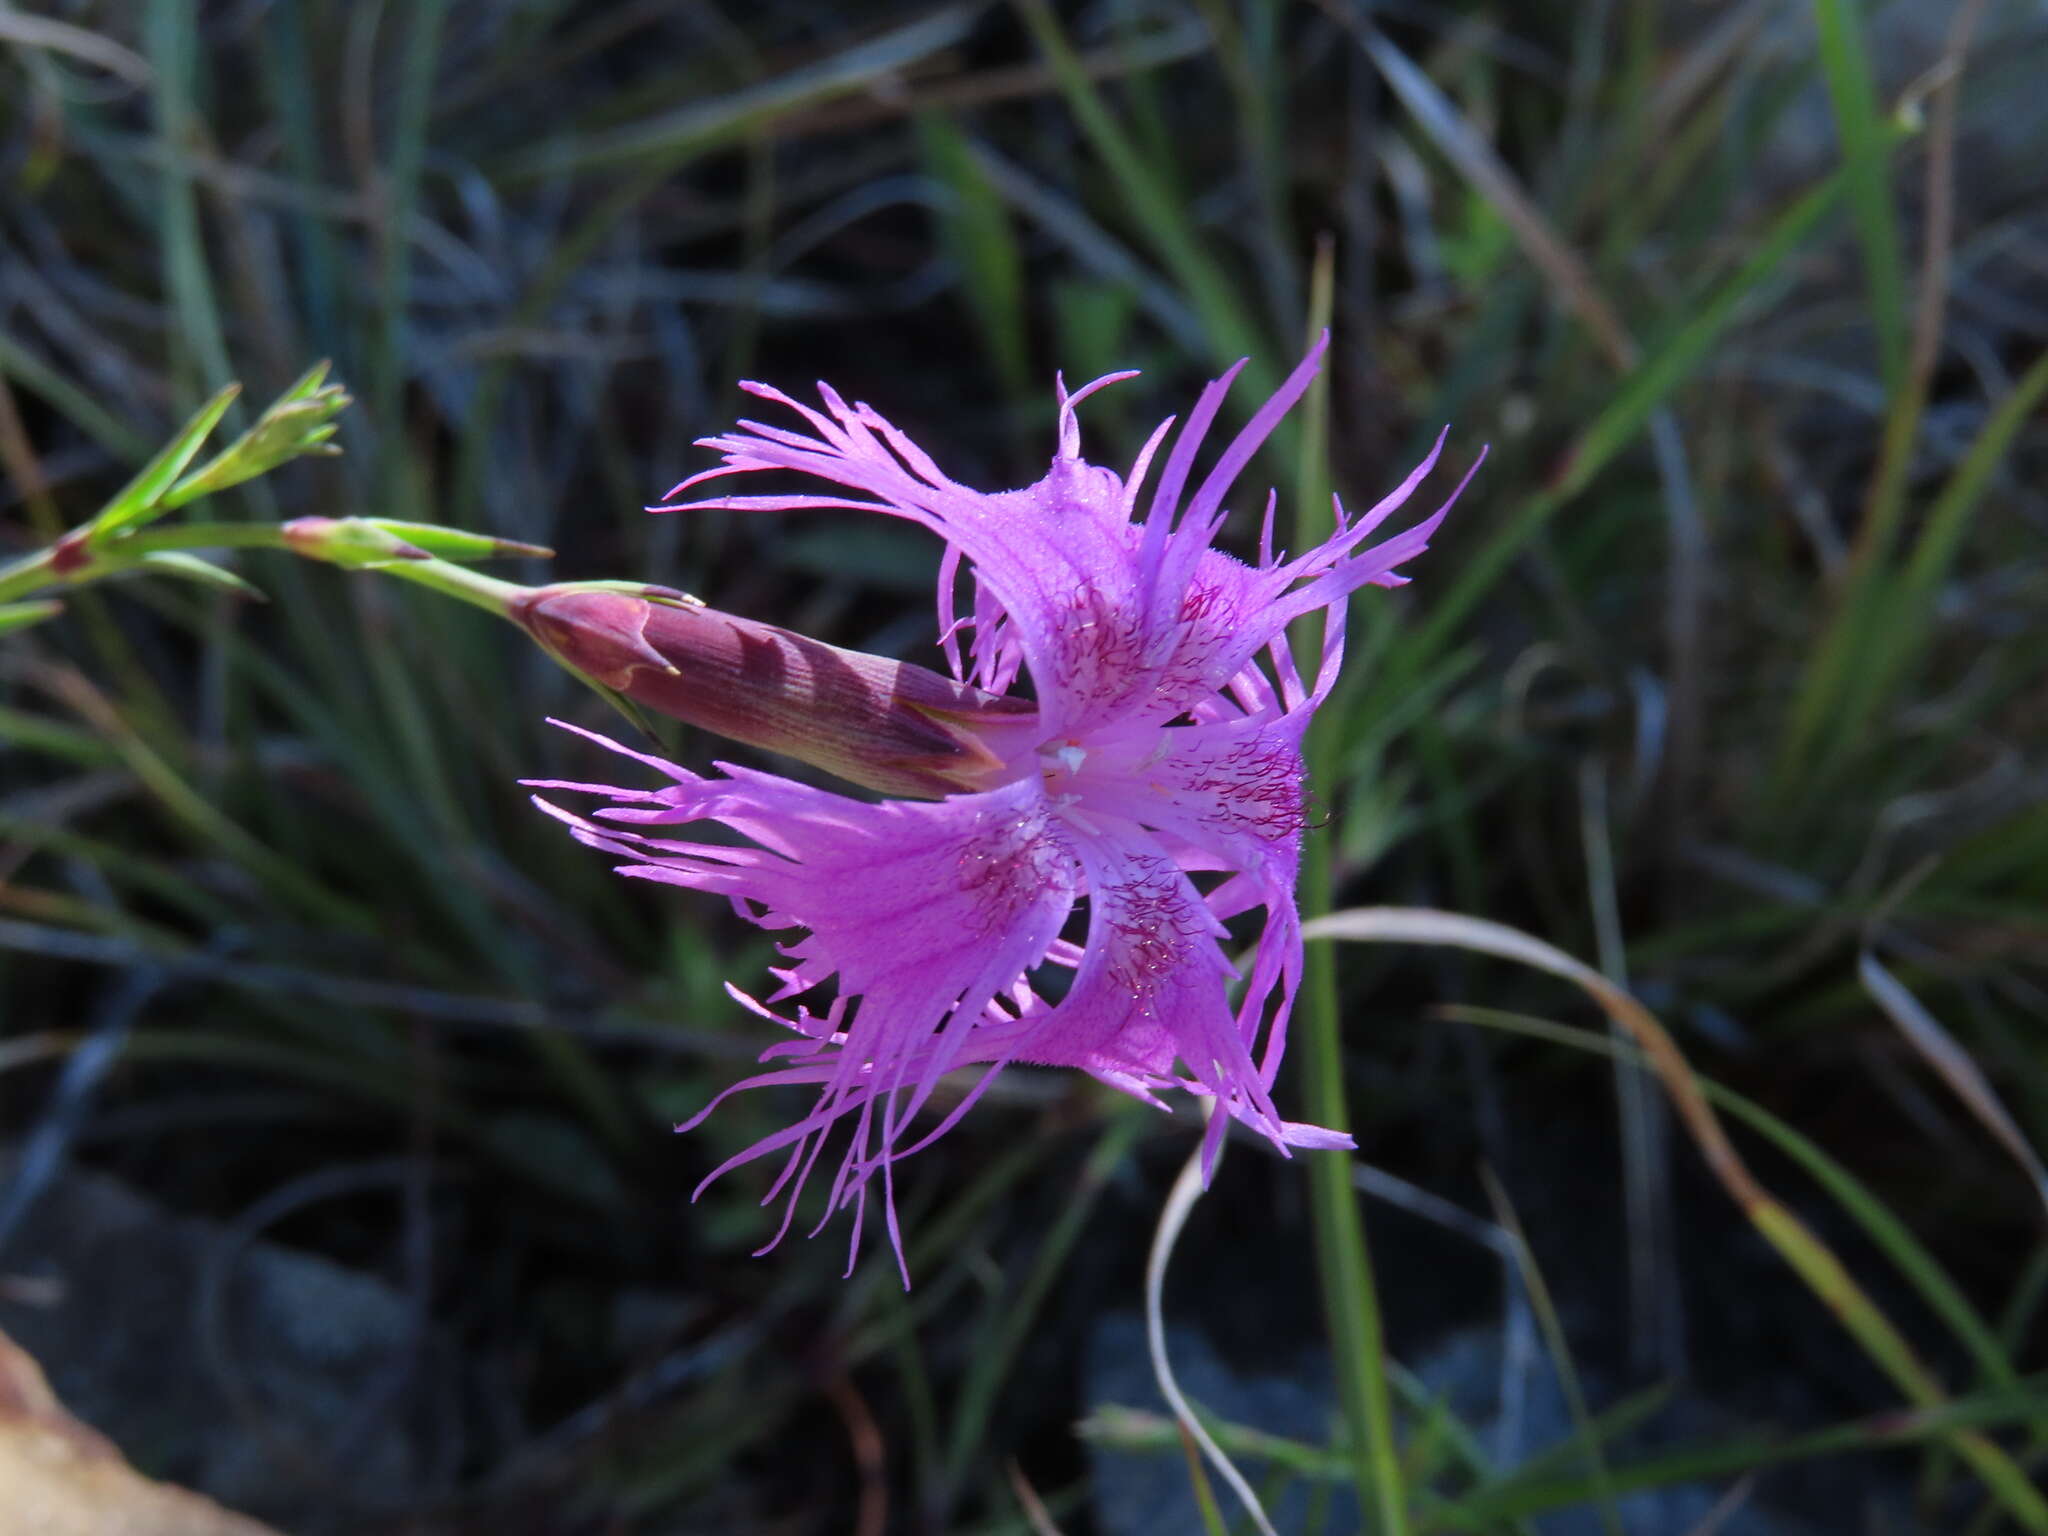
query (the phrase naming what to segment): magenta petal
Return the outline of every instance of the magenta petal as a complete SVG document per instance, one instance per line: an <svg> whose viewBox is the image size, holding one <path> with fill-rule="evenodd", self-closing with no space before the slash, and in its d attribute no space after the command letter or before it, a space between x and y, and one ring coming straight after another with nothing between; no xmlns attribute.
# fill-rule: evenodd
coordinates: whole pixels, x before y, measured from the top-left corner
<svg viewBox="0 0 2048 1536"><path fill-rule="evenodd" d="M1133 523L1138 480L1163 440L1164 426L1144 448L1130 482L1082 460L1075 405L1120 374L1061 395L1058 450L1046 477L1025 489L984 495L953 482L902 432L867 405L850 406L824 385L822 412L759 385L749 389L798 413L818 436L747 421L739 431L703 441L724 453L724 463L684 481L676 492L731 474L773 469L793 471L864 492L873 502L812 495L727 497L695 505L758 510L835 506L878 511L918 522L946 540L948 566L963 558L974 570L974 678L981 687L999 693L1028 668L1049 735L1079 735L1121 719L1167 721L1224 686L1297 614L1337 601L1361 584L1393 580L1392 569L1422 547L1427 531L1367 551L1358 548L1366 533L1401 502L1433 461L1351 528L1292 562L1248 566L1212 548L1232 485L1320 368L1325 344L1318 343L1229 445L1182 506L1193 463L1239 368L1207 386L1176 439L1144 521ZM951 655L956 627L949 579L942 581L940 621Z"/></svg>
<svg viewBox="0 0 2048 1536"><path fill-rule="evenodd" d="M1357 518L1336 505L1332 537L1291 557L1273 550L1276 503L1268 492L1252 563L1216 547L1238 479L1322 366L1320 342L1198 477L1196 466L1241 364L1204 388L1176 434L1171 418L1152 433L1125 478L1082 459L1078 405L1122 373L1058 394L1056 449L1046 476L1027 488L986 494L961 485L880 413L820 385L816 407L759 384L743 387L796 415L798 428L753 422L703 442L723 458L672 491L770 470L824 481L825 490L726 496L694 505L756 510L850 509L909 519L941 538L937 636L954 672L999 695L1028 675L1036 713L1001 737L983 727L986 760L965 783L997 787L940 801L868 803L729 764L708 778L642 753L625 753L672 782L651 790L553 782L535 787L607 794L613 803L587 818L541 802L583 842L624 859L623 874L723 895L748 921L786 936L772 994L733 996L792 1035L762 1054L763 1070L726 1091L795 1084L816 1094L803 1118L732 1157L711 1175L782 1153L767 1200L784 1202L783 1229L829 1138L841 1147L823 1217L851 1208L857 1249L872 1177L879 1172L887 1231L902 1260L893 1197L894 1164L949 1132L1010 1061L1073 1067L1152 1105L1171 1087L1203 1095L1281 1148L1350 1146L1347 1135L1280 1119L1272 1097L1305 955L1293 891L1307 815L1301 737L1338 676L1348 597L1362 586L1399 584L1398 567L1422 552L1464 482L1434 514L1370 543L1435 468L1444 441L1393 491ZM1322 611L1323 652L1309 679L1298 671L1285 634L1291 620ZM942 1074L971 1063L987 1069L943 1115L920 1118ZM1234 1007L1225 921L1260 924ZM747 842L662 836L669 826L714 821ZM1072 969L1071 986L1055 1004L1036 987L1041 964ZM1061 924L1085 896L1086 942L1061 939ZM1216 1115L1202 1138L1205 1177L1229 1122ZM1162 451L1157 485L1140 520L1139 489ZM828 980L837 990L819 1013L806 1000ZM1204 895L1189 876L1220 876Z"/></svg>
<svg viewBox="0 0 2048 1536"><path fill-rule="evenodd" d="M730 1159L718 1173L786 1147L804 1147L785 1193L793 1204L822 1139L851 1114L855 1133L835 1183L833 1208L853 1200L871 1172L892 1160L939 1077L954 1067L1007 1055L1007 1043L989 1037L986 1012L1045 957L1079 891L1080 868L1035 779L939 802L861 801L766 774L728 767L727 776L663 791L670 804L650 811L638 791L620 790L641 826L715 820L761 844L755 848L676 842L592 822L548 806L586 842L632 860L623 873L727 895L759 927L807 931L785 947L784 997L836 978L840 1002L828 1016L838 1032L823 1039L812 1014L785 1022L812 1039L797 1064L747 1080L746 1088L800 1082L819 1086L819 1100L806 1118Z"/></svg>
<svg viewBox="0 0 2048 1536"><path fill-rule="evenodd" d="M1135 826L1110 824L1073 842L1089 881L1090 925L1085 953L1069 995L1048 1013L1019 1052L1019 1060L1083 1068L1121 1088L1166 1086L1174 1082L1222 1101L1229 1113L1280 1142L1282 1125L1252 1051L1261 1025L1256 1009L1231 1013L1224 988L1233 972L1219 945L1225 931L1202 897L1157 841ZM1175 1064L1185 1064L1187 1077L1175 1079Z"/></svg>

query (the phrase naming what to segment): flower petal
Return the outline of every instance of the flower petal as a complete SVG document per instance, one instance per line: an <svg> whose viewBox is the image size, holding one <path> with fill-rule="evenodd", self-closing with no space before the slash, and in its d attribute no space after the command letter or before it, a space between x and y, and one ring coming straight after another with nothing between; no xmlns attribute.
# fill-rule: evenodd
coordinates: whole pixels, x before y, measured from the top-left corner
<svg viewBox="0 0 2048 1536"><path fill-rule="evenodd" d="M1238 368L1206 387L1174 442L1144 520L1133 522L1138 486L1172 423L1149 439L1127 479L1081 459L1075 405L1119 374L1059 396L1058 450L1046 477L1024 489L982 495L949 479L905 434L865 404L850 405L821 384L822 412L758 384L747 389L800 413L817 437L752 422L702 444L723 451L724 462L681 483L671 495L724 476L770 469L792 470L867 493L872 501L813 495L731 496L689 505L761 510L846 506L904 517L930 529L949 545L940 585L943 642L958 664L957 630L971 622L973 677L982 688L1000 693L1028 668L1048 735L1080 735L1121 719L1170 720L1224 687L1296 616L1330 605L1366 583L1394 584L1394 568L1421 550L1441 515L1373 548L1363 541L1410 493L1436 461L1437 453L1361 519L1344 518L1332 539L1291 561L1271 558L1268 539L1255 566L1212 547L1226 517L1223 498L1320 369L1325 343L1319 342L1230 443L1191 494L1185 492L1198 452ZM976 577L971 621L954 617L951 572L963 557Z"/></svg>
<svg viewBox="0 0 2048 1536"><path fill-rule="evenodd" d="M1126 1092L1151 1100L1155 1090L1172 1085L1219 1099L1230 1114L1282 1146L1300 1144L1302 1130L1279 1119L1269 1086L1279 1053L1269 1048L1263 1066L1251 1055L1261 1031L1283 1030L1299 967L1299 940L1289 891L1271 890L1277 941L1269 953L1263 944L1246 999L1234 1015L1226 1000L1226 984L1233 972L1219 945L1226 933L1216 912L1156 839L1137 826L1102 818L1092 832L1077 832L1072 843L1088 880L1090 923L1085 951L1069 994L1045 1014L1018 1050L1017 1060L1081 1068ZM1270 1025L1264 1018L1275 985L1285 983Z"/></svg>
<svg viewBox="0 0 2048 1536"><path fill-rule="evenodd" d="M612 791L620 802L598 823L540 801L585 843L627 858L624 874L725 894L742 914L764 928L809 930L781 951L792 963L773 972L781 984L770 1005L836 977L839 995L829 1012L782 1020L805 1039L770 1053L787 1064L745 1084L809 1083L821 1089L817 1105L800 1122L737 1155L711 1176L787 1146L793 1157L776 1187L793 1206L822 1141L845 1116L854 1116L853 1140L834 1184L827 1211L860 1201L870 1172L887 1167L939 1077L954 1067L1007 1054L993 1000L1010 994L1053 946L1080 889L1080 867L1036 780L936 802L866 802L728 764L722 778L702 778L664 763L678 782L657 792L662 804L650 807L642 790ZM673 841L622 827L662 826L714 820L752 839L756 847Z"/></svg>

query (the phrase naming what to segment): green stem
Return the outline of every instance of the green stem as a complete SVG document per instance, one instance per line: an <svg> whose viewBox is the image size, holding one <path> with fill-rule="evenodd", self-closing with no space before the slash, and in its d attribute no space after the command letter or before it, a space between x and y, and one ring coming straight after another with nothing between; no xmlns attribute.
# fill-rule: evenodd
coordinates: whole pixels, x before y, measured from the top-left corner
<svg viewBox="0 0 2048 1536"><path fill-rule="evenodd" d="M88 549L86 560L67 570L57 569L57 547L43 549L0 568L0 603L48 589L76 587L130 571L141 556L153 553L205 549L251 548L276 550L347 567L375 569L506 617L511 602L530 589L450 562L432 558L393 558L370 565L346 549L327 555L318 546L290 538L284 526L267 524L196 523L129 534L98 549Z"/></svg>
<svg viewBox="0 0 2048 1536"><path fill-rule="evenodd" d="M278 524L192 523L125 535L95 551L95 565L82 567L78 580L89 580L123 566L128 556L167 551L187 551L197 549L264 548L294 552Z"/></svg>
<svg viewBox="0 0 2048 1536"><path fill-rule="evenodd" d="M0 602L12 601L30 595L52 583L47 573L53 559L53 550L46 548L8 563L0 568Z"/></svg>
<svg viewBox="0 0 2048 1536"><path fill-rule="evenodd" d="M491 577L466 567L435 559L421 561L403 561L377 568L385 574L409 581L483 609L501 618L507 617L511 602L532 588Z"/></svg>
<svg viewBox="0 0 2048 1536"><path fill-rule="evenodd" d="M1409 1526L1404 1474L1396 1443L1383 1325L1367 1239L1352 1179L1350 1152L1305 1153L1311 1184L1313 1225L1323 1299L1347 1430L1346 1451L1362 1505L1374 1507L1379 1536L1406 1536ZM1349 1128L1335 957L1329 945L1310 948L1297 1009L1304 1037L1294 1047L1309 1120L1339 1132ZM1328 460L1328 372L1323 373L1305 398L1301 450L1296 469L1297 548L1312 549L1335 531ZM1307 837L1298 891L1304 918L1330 911L1333 892L1332 834L1325 829ZM1310 781L1334 796L1339 753L1338 711L1312 722L1303 748ZM1308 333L1314 337L1330 324L1334 297L1334 249L1327 240L1319 247L1311 275ZM1311 617L1298 625L1292 641L1304 678L1315 678L1322 653L1323 623Z"/></svg>
<svg viewBox="0 0 2048 1536"><path fill-rule="evenodd" d="M1401 1465L1394 1438L1391 1395L1385 1365L1385 1340L1370 1252L1351 1177L1350 1152L1307 1152L1319 1273L1349 1436L1347 1450L1362 1500L1369 1489L1381 1536L1404 1536L1408 1526ZM1326 944L1308 949L1301 999L1305 1037L1296 1049L1310 1122L1339 1132L1349 1129L1333 950ZM1305 919L1328 912L1331 871L1328 832L1311 836L1305 850L1301 908Z"/></svg>
<svg viewBox="0 0 2048 1536"><path fill-rule="evenodd" d="M158 552L221 548L290 548L276 524L193 524L126 535L99 548L86 547L83 561L67 569L59 569L61 544L45 548L0 567L0 602L48 589L78 587L130 570L138 556Z"/></svg>

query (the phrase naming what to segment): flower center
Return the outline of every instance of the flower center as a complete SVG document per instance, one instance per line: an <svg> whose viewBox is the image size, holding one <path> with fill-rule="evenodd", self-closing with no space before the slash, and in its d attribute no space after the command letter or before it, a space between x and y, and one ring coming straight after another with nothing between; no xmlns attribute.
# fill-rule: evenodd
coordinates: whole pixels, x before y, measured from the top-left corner
<svg viewBox="0 0 2048 1536"><path fill-rule="evenodd" d="M1049 786L1079 773L1087 758L1087 750L1075 739L1070 737L1061 741L1042 744L1038 749L1041 776Z"/></svg>

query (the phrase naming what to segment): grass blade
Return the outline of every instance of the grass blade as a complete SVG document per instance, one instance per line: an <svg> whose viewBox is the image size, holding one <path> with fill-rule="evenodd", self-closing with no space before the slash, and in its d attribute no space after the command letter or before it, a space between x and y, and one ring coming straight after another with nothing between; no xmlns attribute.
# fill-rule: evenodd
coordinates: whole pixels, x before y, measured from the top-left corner
<svg viewBox="0 0 2048 1536"><path fill-rule="evenodd" d="M172 335L189 353L189 366L204 387L221 388L233 377L216 304L189 157L198 144L201 124L195 99L196 53L201 35L195 0L150 0L143 31L155 77L155 119L165 162L159 187L158 230L164 289L177 322Z"/></svg>
<svg viewBox="0 0 2048 1536"><path fill-rule="evenodd" d="M1814 0L1820 56L1841 143L1853 218L1862 252L1881 374L1889 394L1896 394L1903 385L1906 359L1906 307L1901 244L1888 181L1888 127L1880 111L1856 0Z"/></svg>
<svg viewBox="0 0 2048 1536"><path fill-rule="evenodd" d="M1944 1269L1905 1225L1865 1185L1813 1141L1753 1101L1709 1079L1700 1078L1701 1091L1712 1104L1756 1131L1804 1170L1867 1235L1970 1354L1987 1380L2008 1387L2017 1382L2010 1351ZM1447 1005L1437 1010L1438 1015L1561 1044L1592 1053L1642 1064L1648 1061L1639 1050L1608 1035L1501 1010L1464 1005Z"/></svg>
<svg viewBox="0 0 2048 1536"><path fill-rule="evenodd" d="M2048 1410L2048 1379L2035 1377L2018 1389L1962 1397L1940 1407L1876 1416L1798 1435L1749 1434L1718 1445L1692 1448L1609 1469L1609 1483L1618 1494L1741 1475L1765 1466L1947 1439L1986 1428L2032 1422ZM1493 1522L1542 1514L1580 1504L1593 1490L1588 1478L1525 1480L1512 1478L1461 1499L1460 1513L1482 1530Z"/></svg>
<svg viewBox="0 0 2048 1536"><path fill-rule="evenodd" d="M1599 292L1590 273L1483 136L1473 129L1431 79L1378 31L1366 25L1347 9L1342 13L1376 68L1430 139L1511 228L1524 251L1545 276L1562 301L1579 316L1617 367L1632 366L1637 352L1620 319Z"/></svg>
<svg viewBox="0 0 2048 1536"><path fill-rule="evenodd" d="M1022 249L1002 200L955 122L935 111L918 117L918 132L924 160L951 197L940 223L963 282L969 307L978 322L997 376L1012 402L1023 402L1032 396Z"/></svg>
<svg viewBox="0 0 2048 1536"><path fill-rule="evenodd" d="M1698 368L1746 300L1777 273L1816 230L1843 195L1847 180L1839 171L1798 198L1755 245L1740 267L1698 303L1686 307L1687 317L1624 378L1616 394L1575 441L1550 485L1525 501L1520 511L1471 555L1402 646L1411 656L1433 657L1492 588L1518 553L1546 526L1557 511L1584 491L1607 465L1644 430L1652 415ZM1392 669L1385 688L1398 693L1409 671Z"/></svg>
<svg viewBox="0 0 2048 1536"><path fill-rule="evenodd" d="M1320 1284L1348 1432L1347 1442L1361 1507L1375 1509L1381 1536L1397 1536L1409 1528L1404 1472L1395 1440L1382 1317L1367 1238L1353 1185L1349 1153L1303 1152L1308 1167ZM1317 1124L1342 1132L1350 1127L1334 959L1325 945L1308 950L1297 1015L1301 1038L1295 1046L1307 1115ZM1329 371L1322 371L1305 398L1296 484L1296 547L1309 550L1329 537L1335 525L1328 464ZM1328 912L1333 898L1333 833L1325 828L1305 837L1299 890L1304 915ZM1304 747L1311 782L1335 783L1342 721L1332 711L1312 721ZM1334 304L1334 251L1327 241L1319 250L1311 282L1312 335L1319 334ZM1323 640L1322 623L1314 618L1302 621L1292 639L1304 676L1313 676Z"/></svg>
<svg viewBox="0 0 2048 1536"><path fill-rule="evenodd" d="M91 540L99 544L158 516L165 496L198 452L237 396L241 386L228 383L194 414L180 431L92 520Z"/></svg>
<svg viewBox="0 0 2048 1536"><path fill-rule="evenodd" d="M1017 0L1019 11L1046 58L1078 122L1127 199L1133 219L1144 229L1162 260L1201 317L1214 362L1226 365L1244 356L1251 359L1245 371L1249 389L1258 397L1270 396L1278 381L1261 332L1223 268L1216 262L1187 219L1183 202L1177 198L1112 113L1078 58L1046 0ZM1292 434L1284 423L1279 438L1289 447Z"/></svg>
<svg viewBox="0 0 2048 1536"><path fill-rule="evenodd" d="M1018 1288L1003 1298L990 1335L974 1353L974 1361L955 1406L941 1485L950 1492L961 1489L970 1463L977 1451L1006 1375L1068 1259L1097 1200L1146 1127L1142 1108L1120 1107L1094 1146L1056 1223L1044 1234L1031 1268Z"/></svg>
<svg viewBox="0 0 2048 1536"><path fill-rule="evenodd" d="M1507 1231L1513 1244L1517 1268L1535 1311L1574 1427L1574 1439L1583 1444L1593 1495L1604 1527L1610 1536L1623 1536L1623 1527L1616 1509L1604 1452L1588 1407L1557 1308L1522 1225L1506 1191L1491 1168L1482 1164L1480 1171L1483 1188L1501 1226Z"/></svg>
<svg viewBox="0 0 2048 1536"><path fill-rule="evenodd" d="M2015 1159L2048 1212L2048 1171L1982 1071L1920 1001L1867 948L1859 955L1858 976L1866 991L1969 1110Z"/></svg>
<svg viewBox="0 0 2048 1536"><path fill-rule="evenodd" d="M402 418L403 390L407 364L411 241L409 231L418 196L442 23L448 0L423 0L407 9L407 25L389 165L383 183L381 277L378 299L382 323L371 370L372 391L379 427L394 447L405 441ZM395 485L401 453L392 453L385 468Z"/></svg>
<svg viewBox="0 0 2048 1536"><path fill-rule="evenodd" d="M1893 576L1876 567L1834 614L1801 681L1780 753L1778 784L1787 785L1809 765L1823 782L1856 744L1880 704L1907 680L1924 650L1937 590L1948 575L1981 497L2011 450L2015 437L2048 395L2048 353L2041 354L1997 405L1933 501L1903 569Z"/></svg>
<svg viewBox="0 0 2048 1536"><path fill-rule="evenodd" d="M976 6L952 5L936 9L910 23L861 42L810 65L777 74L759 84L707 101L697 100L665 114L607 132L584 135L579 143L548 143L504 167L500 174L507 184L604 167L626 166L665 174L710 149L740 141L786 115L867 88L942 49L960 42L971 28Z"/></svg>
<svg viewBox="0 0 2048 1536"><path fill-rule="evenodd" d="M1427 909L1362 907L1317 918L1304 924L1304 937L1448 945L1519 962L1575 983L1630 1035L1657 1071L1680 1116L1714 1174L1756 1228L1837 1317L1873 1361L1917 1408L1940 1409L1948 1403L1943 1389L1906 1340L1825 1243L1762 1186L1733 1147L1685 1058L1661 1024L1636 1000L1589 967L1540 939L1497 922ZM2048 1501L2003 1449L1974 1430L1956 1430L1950 1443L1973 1466L1988 1489L2026 1530L2048 1534Z"/></svg>
<svg viewBox="0 0 2048 1536"><path fill-rule="evenodd" d="M55 617L63 611L63 603L55 600L34 600L21 602L0 603L0 633L27 627Z"/></svg>
<svg viewBox="0 0 2048 1536"><path fill-rule="evenodd" d="M42 399L81 432L123 463L141 462L149 456L150 445L147 439L96 401L91 394L54 369L7 332L0 329L0 374Z"/></svg>

